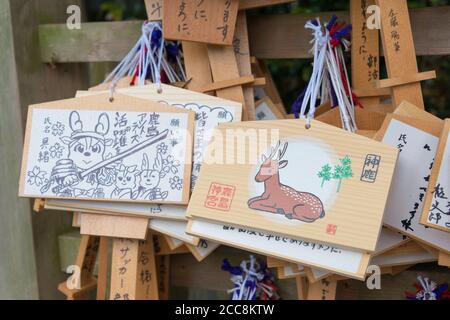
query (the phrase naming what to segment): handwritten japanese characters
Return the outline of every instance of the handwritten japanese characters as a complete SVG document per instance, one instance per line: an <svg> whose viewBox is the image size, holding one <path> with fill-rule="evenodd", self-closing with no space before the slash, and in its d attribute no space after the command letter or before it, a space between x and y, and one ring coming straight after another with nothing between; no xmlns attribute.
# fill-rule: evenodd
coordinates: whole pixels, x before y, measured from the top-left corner
<svg viewBox="0 0 450 320"><path fill-rule="evenodd" d="M163 25L165 38L169 39L182 40L215 44L230 45L232 44L236 23L239 4L239 0L196 0L192 1L184 0L166 0L164 3L164 14Z"/></svg>
<svg viewBox="0 0 450 320"><path fill-rule="evenodd" d="M307 300L335 300L336 294L337 285L337 281L335 280L326 278L316 282L309 285L308 290Z"/></svg>
<svg viewBox="0 0 450 320"><path fill-rule="evenodd" d="M353 27L352 38L352 44L355 45L356 50L352 50L352 63L355 67L362 68L352 75L358 79L354 79L354 85L358 88L362 87L367 88L367 84L368 84L379 79L379 58L378 54L379 50L378 31L377 29L369 29L367 24L371 15L367 11L368 7L374 4L375 0L359 0L357 1L352 1L351 6L357 6L356 8L352 8L352 23Z"/></svg>
<svg viewBox="0 0 450 320"><path fill-rule="evenodd" d="M418 128L412 124L408 124L406 119L400 120L393 118L389 123L382 139L384 143L397 147L400 150L398 163L384 217L384 224L420 241L447 252L450 250L450 234L442 231L427 228L419 223L424 204L426 194L438 143L438 137L423 130Z"/></svg>
<svg viewBox="0 0 450 320"><path fill-rule="evenodd" d="M49 103L30 107L25 145L20 191L20 196L88 200L131 201L161 203L186 203L188 195L191 163L192 133L194 116L191 112L174 108L170 109L159 104L127 97L115 99L116 104L124 103L123 105L106 107L96 102L103 98L106 104L112 104L105 95ZM136 107L126 106L127 101Z"/></svg>
<svg viewBox="0 0 450 320"><path fill-rule="evenodd" d="M163 90L162 94L157 93L157 88L153 85L146 85L127 88L116 89L119 93L134 97L161 103L173 107L195 112L195 125L193 141L193 154L191 176L191 188L193 188L198 177L200 170L204 152L209 140L210 140L214 129L219 123L236 122L241 121L242 111L242 105L239 103L167 85L162 85ZM137 215L154 216L165 219L184 220L185 208L171 205L166 205L155 207L147 204L129 203L111 203L105 202L97 203L91 202L81 203L84 201L72 200L63 205L64 200L59 200L58 205L69 207L76 207L78 206L84 210L120 213ZM96 95L99 92L77 91L77 97Z"/></svg>
<svg viewBox="0 0 450 320"><path fill-rule="evenodd" d="M264 232L249 228L244 228L226 224L226 225L197 220L193 220L188 223L188 232L201 237L243 249L278 258L294 263L298 263L310 266L328 269L340 274L359 279L363 279L369 260L369 255L361 252L344 249L329 245L300 240L268 232Z"/></svg>
<svg viewBox="0 0 450 320"><path fill-rule="evenodd" d="M304 120L278 120L273 121L250 121L243 124L222 124L218 127L217 136L206 151L207 155L213 154L212 148L223 150L221 159L208 157L202 166L202 170L187 210L187 216L197 219L205 219L219 223L229 223L295 238L374 252L382 222L382 218L398 153L396 149L366 138L352 134L315 120L312 129L306 129ZM362 181L360 174L369 170L377 173L365 175L373 182Z"/></svg>
<svg viewBox="0 0 450 320"><path fill-rule="evenodd" d="M391 40L392 40L391 44L397 54L401 49L401 38L399 33L398 30L399 23L398 18L398 12L393 8L391 8L389 12L389 25L391 29Z"/></svg>
<svg viewBox="0 0 450 320"><path fill-rule="evenodd" d="M145 0L146 11L147 13L147 17L149 21L161 21L163 17L163 0Z"/></svg>
<svg viewBox="0 0 450 320"><path fill-rule="evenodd" d="M388 77L392 79L404 77L406 75L417 75L418 69L414 41L409 14L407 0L401 0L396 1L388 0L376 0L379 10L379 14L381 22L381 36L386 64ZM392 103L395 108L406 100L422 110L424 109L423 97L421 87L419 82L412 82L399 85L392 87Z"/></svg>
<svg viewBox="0 0 450 320"><path fill-rule="evenodd" d="M189 250L199 262L203 260L208 256L216 249L220 246L220 244L216 242L208 240L202 239L201 238L197 246L193 246L189 244L185 244Z"/></svg>
<svg viewBox="0 0 450 320"><path fill-rule="evenodd" d="M154 245L152 235L146 240L136 240L117 238L113 239L111 280L110 300L158 300L158 288L156 266L154 251Z"/></svg>
<svg viewBox="0 0 450 320"><path fill-rule="evenodd" d="M214 129L219 123L240 122L242 115L242 104L235 102L171 86L163 85L163 94L158 94L154 85L142 86L118 89L118 92L134 97L149 100L173 107L193 111L195 114L195 130L193 139L194 141L193 151L191 184L193 189L199 174L204 151L212 135ZM95 94L97 93L78 91L77 96L83 96Z"/></svg>
<svg viewBox="0 0 450 320"><path fill-rule="evenodd" d="M432 171L428 190L427 191L425 203L421 219L421 223L431 227L437 228L445 231L450 232L450 141L449 137L450 129L450 120L447 119L439 142L438 149Z"/></svg>

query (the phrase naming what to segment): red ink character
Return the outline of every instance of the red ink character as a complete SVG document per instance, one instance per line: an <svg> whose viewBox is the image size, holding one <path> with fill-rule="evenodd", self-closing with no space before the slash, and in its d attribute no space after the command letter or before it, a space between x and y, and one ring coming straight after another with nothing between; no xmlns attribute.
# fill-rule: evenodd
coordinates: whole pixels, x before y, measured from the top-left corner
<svg viewBox="0 0 450 320"><path fill-rule="evenodd" d="M215 183L212 183L209 189L209 191L204 204L205 207L225 211L229 211L231 207L231 203L234 197L235 187L231 186L223 185Z"/></svg>

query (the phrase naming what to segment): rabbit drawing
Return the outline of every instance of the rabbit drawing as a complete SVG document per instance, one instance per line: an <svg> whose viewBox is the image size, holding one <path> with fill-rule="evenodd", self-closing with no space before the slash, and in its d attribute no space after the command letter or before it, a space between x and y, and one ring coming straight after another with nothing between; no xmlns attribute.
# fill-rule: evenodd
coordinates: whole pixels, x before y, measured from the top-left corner
<svg viewBox="0 0 450 320"><path fill-rule="evenodd" d="M164 175L163 166L163 159L161 153L158 152L151 170L150 163L147 154L144 153L141 168L138 193L137 198L142 199L152 200L159 199L164 199L168 196L168 192L161 193L160 189L157 187L160 185L161 179Z"/></svg>

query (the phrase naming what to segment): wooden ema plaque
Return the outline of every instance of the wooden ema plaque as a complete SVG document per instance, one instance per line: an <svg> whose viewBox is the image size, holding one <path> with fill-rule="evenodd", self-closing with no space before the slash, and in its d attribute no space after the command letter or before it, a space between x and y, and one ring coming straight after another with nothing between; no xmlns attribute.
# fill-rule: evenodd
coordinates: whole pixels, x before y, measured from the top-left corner
<svg viewBox="0 0 450 320"><path fill-rule="evenodd" d="M239 0L218 0L198 1L176 0L164 0L164 6L163 23L164 35L165 39L181 40L224 45L231 45L233 40L237 17L239 4Z"/></svg>
<svg viewBox="0 0 450 320"><path fill-rule="evenodd" d="M159 21L163 19L164 1L162 0L145 0L145 4L148 18L149 21ZM268 6L292 2L295 0L239 0L239 10L253 9L261 7Z"/></svg>
<svg viewBox="0 0 450 320"><path fill-rule="evenodd" d="M209 138L209 132L219 123L241 121L242 106L238 103L183 89L167 85L162 85L163 93L157 93L157 88L153 85L131 87L116 89L116 92L138 98L166 104L174 107L193 111L196 115L194 136L193 159L191 181L193 187L200 169L201 160L203 152ZM76 208L89 212L100 213L114 213L128 215L155 217L164 219L181 220L185 220L185 208L173 205L164 205L156 204L152 205L135 203L118 203L98 202L75 200L67 200L51 199L46 202L47 207L60 208L64 210L69 210ZM93 95L99 94L99 92L83 91L77 91L77 97Z"/></svg>
<svg viewBox="0 0 450 320"><path fill-rule="evenodd" d="M398 151L390 147L314 120L310 129L306 129L304 120L248 121L244 126L240 124L220 125L207 149L201 173L187 210L187 215L197 219L206 219L221 223L228 223L301 239L315 241L370 252L374 251L380 231L383 214L397 158ZM238 140L235 148L236 136Z"/></svg>
<svg viewBox="0 0 450 320"><path fill-rule="evenodd" d="M353 251L334 246L309 241L305 241L287 237L270 232L264 232L250 228L239 227L228 224L218 224L209 222L202 220L190 220L187 228L187 232L201 237L244 250L281 259L293 263L328 270L334 273L360 280L364 279L366 270L370 259L370 255L361 251Z"/></svg>
<svg viewBox="0 0 450 320"><path fill-rule="evenodd" d="M251 62L249 41L248 36L247 19L245 10L238 13L237 21L236 30L233 42L233 47L235 54L238 67L240 77L248 76L252 76ZM255 106L254 87L248 86L244 88L243 87L245 112L246 119L251 120L256 120L255 115Z"/></svg>
<svg viewBox="0 0 450 320"><path fill-rule="evenodd" d="M406 100L421 109L425 109L420 81L430 79L436 76L434 72L428 73L419 73L417 63L414 42L408 9L407 0L375 0L380 9L381 21L381 34L388 75L390 79L382 80L378 82L378 88L392 88L392 98L394 108L398 106L402 101Z"/></svg>
<svg viewBox="0 0 450 320"><path fill-rule="evenodd" d="M310 283L308 287L307 300L335 300L336 296L337 280L331 279L323 279L314 283Z"/></svg>
<svg viewBox="0 0 450 320"><path fill-rule="evenodd" d="M382 111L383 109L380 105L380 94L371 97L370 92L374 91L373 82L379 79L380 60L379 29L369 29L367 24L370 15L367 12L368 7L375 4L375 0L370 0L366 1L360 0L350 0L350 8L352 28L352 46L351 50L352 76L352 86L354 90L358 92L357 96L365 110L374 111Z"/></svg>
<svg viewBox="0 0 450 320"><path fill-rule="evenodd" d="M150 234L146 240L135 240L119 238L113 239L110 300L158 300L158 288L156 264L154 250L153 238Z"/></svg>
<svg viewBox="0 0 450 320"><path fill-rule="evenodd" d="M164 7L163 6L164 1L162 0L145 0L145 4L147 15L149 21L161 21L163 17L163 11Z"/></svg>
<svg viewBox="0 0 450 320"><path fill-rule="evenodd" d="M396 114L388 115L385 122L375 138L385 144L397 147L400 151L397 169L395 173L383 221L386 226L402 233L413 239L446 253L450 253L450 234L444 231L426 227L420 224L420 217L424 207L425 196L427 191L431 173L439 142L439 137L442 131L443 121L432 116L426 112L415 107L403 104L399 108L402 114L408 114L407 109L415 110L414 118Z"/></svg>
<svg viewBox="0 0 450 320"><path fill-rule="evenodd" d="M450 188L450 141L449 137L450 133L450 119L446 119L442 133L440 137L428 187L420 223L430 227L450 232L450 201L448 197Z"/></svg>
<svg viewBox="0 0 450 320"><path fill-rule="evenodd" d="M279 111L279 110L273 103L270 98L267 96L257 102L256 105L256 119L259 120L276 120L285 119L285 117L283 113Z"/></svg>
<svg viewBox="0 0 450 320"><path fill-rule="evenodd" d="M19 196L26 197L90 200L102 201L186 204L189 199L192 155L192 134L194 126L194 112L167 106L155 102L117 94L110 100L107 94L49 102L29 106L19 189ZM176 169L167 171L168 156L177 158Z"/></svg>

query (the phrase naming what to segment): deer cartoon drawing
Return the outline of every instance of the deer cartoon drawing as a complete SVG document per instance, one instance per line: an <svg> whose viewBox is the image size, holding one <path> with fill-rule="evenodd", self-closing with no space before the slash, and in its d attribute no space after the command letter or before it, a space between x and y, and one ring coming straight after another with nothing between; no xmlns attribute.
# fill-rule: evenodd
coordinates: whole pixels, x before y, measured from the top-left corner
<svg viewBox="0 0 450 320"><path fill-rule="evenodd" d="M53 168L51 176L47 185L42 188L41 192L46 192L50 187L52 183L58 184L53 190L54 193L66 196L83 197L91 198L98 197L103 197L103 193L102 186L111 186L115 180L115 176L114 165L102 167L87 174L84 178L80 177L80 172L84 171L101 162L112 155L105 156L106 146L111 146L114 140L105 138L110 128L109 116L105 113L100 114L92 132L84 128L80 115L77 111L71 111L69 118L69 126L73 133L69 136L65 136L60 138L62 142L68 146L68 158L59 160Z"/></svg>
<svg viewBox="0 0 450 320"><path fill-rule="evenodd" d="M318 197L311 193L298 191L291 187L280 183L280 179L279 170L285 168L288 164L288 160L282 160L288 148L287 141L280 150L280 140L276 146L271 148L271 152L269 156L262 155L262 163L260 169L255 177L256 182L260 183L264 183L264 192L261 196L253 198L248 201L248 205L251 209L285 215L285 218L299 220L303 222L311 223L325 216L325 213L322 201Z"/></svg>

